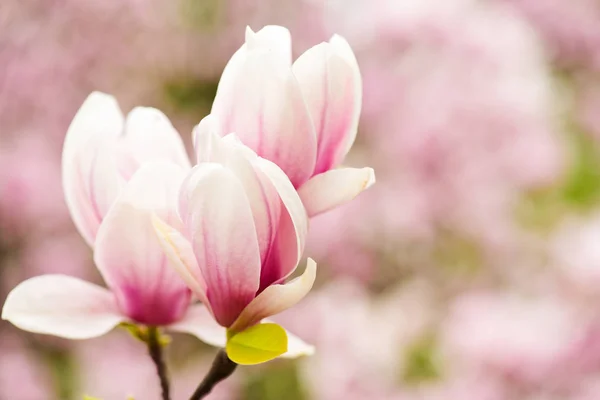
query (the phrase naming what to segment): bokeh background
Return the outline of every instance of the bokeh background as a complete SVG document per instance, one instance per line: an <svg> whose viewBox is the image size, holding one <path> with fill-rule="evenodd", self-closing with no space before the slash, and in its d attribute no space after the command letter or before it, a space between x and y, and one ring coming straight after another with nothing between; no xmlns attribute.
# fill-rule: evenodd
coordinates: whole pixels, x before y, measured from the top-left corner
<svg viewBox="0 0 600 400"><path fill-rule="evenodd" d="M295 55L339 32L355 50L363 76L364 97L359 136L346 164L375 167L378 183L350 204L313 220L308 254L317 260L321 271L314 291L298 306L278 319L319 350L314 357L294 361L278 360L260 367L241 368L208 399L221 400L600 400L600 2L593 0L4 0L0 4L0 303L19 281L44 273L61 273L99 281L90 252L71 223L63 198L60 177L60 157L65 130L85 97L94 89L115 94L125 111L136 105L157 106L169 116L189 146L191 128L208 112L224 65L243 40L244 26L284 25L292 31ZM95 340L75 342L22 332L0 322L0 400L80 400L85 393L106 400L158 400L158 383L144 346L120 329ZM177 336L169 350L176 400L185 400L209 366L215 350L185 336Z"/></svg>

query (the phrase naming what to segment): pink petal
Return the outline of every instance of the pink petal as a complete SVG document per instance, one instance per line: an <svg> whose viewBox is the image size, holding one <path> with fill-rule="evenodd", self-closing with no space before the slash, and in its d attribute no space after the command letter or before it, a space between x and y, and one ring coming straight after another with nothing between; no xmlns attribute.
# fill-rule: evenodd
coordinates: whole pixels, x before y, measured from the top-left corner
<svg viewBox="0 0 600 400"><path fill-rule="evenodd" d="M360 73L356 59L349 45L342 37L336 35L327 43L322 43L308 50L297 59L293 66L293 70L298 80L311 115L316 131L318 147L317 159L314 173L318 174L326 171L338 165L344 158L355 140L361 108L362 94L362 86Z"/></svg>
<svg viewBox="0 0 600 400"><path fill-rule="evenodd" d="M261 288L263 284L266 270L263 266L278 257L271 257L277 251L273 251L279 228L281 215L282 203L277 190L269 178L261 169L254 165L259 159L253 152L238 141L235 136L229 135L224 138L219 137L208 125L215 120L211 118L205 118L195 130L195 140L199 162L211 162L220 164L230 169L239 179L248 198L252 213L256 230L262 266L261 273ZM290 182L288 185L293 194L297 196L293 187ZM297 202L301 205L299 198ZM289 219L289 215L284 217Z"/></svg>
<svg viewBox="0 0 600 400"><path fill-rule="evenodd" d="M221 165L212 163L204 163L195 166L182 187L179 212L187 228L186 234L190 237L197 261L207 286L207 297L217 320L221 325L227 327L235 320L241 311L254 297L259 285L260 269L260 256L258 242L249 200L244 190L243 185L235 174Z"/></svg>
<svg viewBox="0 0 600 400"><path fill-rule="evenodd" d="M226 341L226 329L217 323L208 309L203 304L195 304L189 308L184 317L179 321L167 327L169 330L179 332L191 334L207 344L217 347L225 347Z"/></svg>
<svg viewBox="0 0 600 400"><path fill-rule="evenodd" d="M282 280L295 270L304 250L308 227L308 218L300 197L283 171L274 163L266 159L258 158L255 162L257 169L261 171L274 187L284 207L286 212L280 213L279 223L277 227L277 234L273 244L269 260L262 266L261 283L260 291L271 284Z"/></svg>
<svg viewBox="0 0 600 400"><path fill-rule="evenodd" d="M316 159L316 137L310 116L297 81L293 75L288 60L289 52L280 51L282 40L262 39L262 31L256 34L249 31L246 44L231 59L222 76L211 113L219 122L221 134L236 133L242 142L254 150L257 154L274 162L282 168L297 187L312 175ZM281 31L281 28L271 28L265 32Z"/></svg>
<svg viewBox="0 0 600 400"><path fill-rule="evenodd" d="M276 284L268 287L253 300L242 312L230 329L235 332L241 331L259 322L263 319L281 312L291 307L300 301L311 289L316 277L316 264L313 260L309 258L304 273L299 277L286 284Z"/></svg>
<svg viewBox="0 0 600 400"><path fill-rule="evenodd" d="M88 244L93 245L98 226L107 210L118 193L120 182L117 174L116 165L111 157L112 143L120 133L123 128L123 116L115 99L111 96L98 92L94 92L88 96L74 118L68 130L63 147L62 162L63 187L67 205L76 226Z"/></svg>
<svg viewBox="0 0 600 400"><path fill-rule="evenodd" d="M2 319L9 321L19 328L30 332L54 335L69 339L85 339L99 336L104 334L126 319L118 310L114 297L108 290L76 278L62 275L43 275L25 281L18 285L9 293L2 311Z"/></svg>
<svg viewBox="0 0 600 400"><path fill-rule="evenodd" d="M185 168L190 168L190 163L183 143L179 134L172 125L168 118L160 111L156 109L147 107L135 107L128 115L125 121L125 127L124 134L121 138L121 144L129 154L137 161L138 165L150 161L169 161L177 164ZM130 176L136 171L131 171Z"/></svg>
<svg viewBox="0 0 600 400"><path fill-rule="evenodd" d="M308 214L311 217L327 211L350 201L363 191L375 183L375 175L372 168L341 168L328 171L313 177L298 190L300 196Z"/></svg>
<svg viewBox="0 0 600 400"><path fill-rule="evenodd" d="M169 224L176 226L178 219L176 212L176 202L180 186L185 176L185 171L175 164L167 163L146 163L135 173L105 218L98 232L94 259L107 284L115 292L121 311L140 324L165 325L173 322L182 316L189 304L190 292L175 270L171 267L153 227L151 216L155 214Z"/></svg>

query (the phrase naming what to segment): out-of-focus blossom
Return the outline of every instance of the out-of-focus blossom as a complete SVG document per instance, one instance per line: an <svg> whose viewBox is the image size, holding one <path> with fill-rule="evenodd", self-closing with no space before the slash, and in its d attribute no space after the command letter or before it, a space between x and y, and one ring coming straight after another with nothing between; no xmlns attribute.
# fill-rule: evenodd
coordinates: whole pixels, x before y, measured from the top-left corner
<svg viewBox="0 0 600 400"><path fill-rule="evenodd" d="M577 97L575 106L576 116L578 121L588 134L597 141L600 141L600 83L589 76L584 76L581 78L577 79L576 88L575 87Z"/></svg>
<svg viewBox="0 0 600 400"><path fill-rule="evenodd" d="M542 36L559 65L571 67L590 67L596 70L600 65L600 6L593 0L581 0L571 1L567 3L560 0L502 0L512 5L524 14Z"/></svg>
<svg viewBox="0 0 600 400"><path fill-rule="evenodd" d="M375 301L369 298L363 287L352 282L342 280L325 286L313 293L298 307L285 312L278 319L314 343L319 350L310 358L303 361L301 374L307 381L311 395L321 400L362 399L372 398L383 399L404 399L395 383L402 375L404 352L412 342L426 331L432 318L431 309L430 288L425 284L414 282L403 287L401 291Z"/></svg>
<svg viewBox="0 0 600 400"><path fill-rule="evenodd" d="M222 138L216 134L215 120L209 116L202 121L193 133L198 163L183 182L177 208L181 221L165 221L158 217L153 220L163 247L181 276L219 324L232 332L240 332L268 317L291 307L303 298L313 285L317 265L310 259L302 276L288 283L282 283L296 268L303 252L308 222L301 200L284 172L273 163L259 157L232 135ZM302 343L300 348L294 348L291 343L289 353L299 354L309 352L310 348ZM224 329L220 339L225 340ZM193 329L201 330L205 327L199 326Z"/></svg>
<svg viewBox="0 0 600 400"><path fill-rule="evenodd" d="M369 5L359 1L340 4L330 23L347 37L356 52L364 83L364 103L361 127L365 131L359 151L348 156L369 160L377 171L379 184L362 197L361 209L367 210L359 225L351 215L357 211L353 206L338 211L341 215L316 221L312 231L320 230L323 237L335 236L337 246L321 246L324 251L316 254L324 260L336 258L347 248L366 248L367 257L375 246L379 254L398 257L388 252L400 243L416 242L430 254L441 237L451 235L472 243L484 263L494 264L519 250L524 242L522 229L515 223L514 207L524 191L552 184L561 177L564 166L562 142L555 125L556 107L550 73L540 43L526 22L509 7L495 2L459 1L448 2L420 1L397 2L381 0Z"/></svg>
<svg viewBox="0 0 600 400"><path fill-rule="evenodd" d="M37 360L33 352L26 348L22 342L18 338L3 331L0 348L3 355L0 361L0 398L7 399L22 400L45 399L53 399L52 395L53 387L49 371L44 369L44 365Z"/></svg>
<svg viewBox="0 0 600 400"><path fill-rule="evenodd" d="M300 194L309 214L313 216L350 200L374 182L374 174L371 168L356 169L348 168L337 169L352 145L356 136L361 106L362 91L360 73L352 50L344 39L336 35L328 42L319 44L302 54L292 65L291 38L288 30L278 26L267 26L255 34L249 27L246 32L246 42L233 56L224 70L211 112L220 122L222 135L234 132L259 155L276 163L288 176Z"/></svg>
<svg viewBox="0 0 600 400"><path fill-rule="evenodd" d="M191 167L180 137L166 116L156 109L139 107L134 109L124 118L115 99L111 96L96 92L88 97L73 120L65 139L62 164L65 198L73 219L80 232L89 244L93 245L98 228L104 217L119 194L120 189L134 174L143 163L154 161L168 161L185 168Z"/></svg>
<svg viewBox="0 0 600 400"><path fill-rule="evenodd" d="M31 238L20 248L19 252L20 268L21 268L20 275L25 275L29 278L35 276L45 274L57 274L74 276L80 278L90 278L94 273L92 265L92 255L88 246L84 243L76 232L69 231L68 235L57 233L49 237L45 235Z"/></svg>
<svg viewBox="0 0 600 400"><path fill-rule="evenodd" d="M583 218L573 218L566 221L556 232L553 239L550 243L550 250L554 263L558 267L562 277L576 291L588 296L599 296L598 287L600 283L600 249L598 242L600 235L600 215L594 215Z"/></svg>
<svg viewBox="0 0 600 400"><path fill-rule="evenodd" d="M1 236L9 239L9 236L18 237L30 232L34 229L45 230L64 223L68 216L67 211L62 201L62 194L60 188L60 171L58 157L53 157L47 148L47 143L23 131L22 136L15 137L11 140L6 139L0 141L0 224Z"/></svg>
<svg viewBox="0 0 600 400"><path fill-rule="evenodd" d="M453 306L445 327L443 339L447 357L451 360L453 368L474 368L484 374L495 374L523 385L542 385L550 379L558 377L565 378L566 374L563 368L569 355L583 336L587 325L586 320L576 313L576 309L561 301L556 297L537 297L529 299L518 295L504 294L497 295L483 294L473 294L460 297Z"/></svg>
<svg viewBox="0 0 600 400"><path fill-rule="evenodd" d="M74 363L77 367L81 380L76 391L79 399L83 395L90 395L100 399L106 399L125 400L128 396L142 400L157 400L161 398L159 385L155 378L156 373L155 368L148 360L147 350L143 344L133 340L124 332L115 331L101 338L76 344L74 355ZM210 367L209 355L192 354L182 367L172 362L170 373L173 400L183 400L188 398L198 384L199 380ZM218 400L232 400L237 398L238 380L235 375L216 387L211 396Z"/></svg>

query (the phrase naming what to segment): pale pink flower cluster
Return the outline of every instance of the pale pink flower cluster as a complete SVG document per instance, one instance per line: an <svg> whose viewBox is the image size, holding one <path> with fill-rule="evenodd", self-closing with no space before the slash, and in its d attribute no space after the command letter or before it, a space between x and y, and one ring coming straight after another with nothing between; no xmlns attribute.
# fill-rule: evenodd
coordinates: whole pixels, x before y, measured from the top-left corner
<svg viewBox="0 0 600 400"><path fill-rule="evenodd" d="M600 64L600 6L594 0L580 0L565 2L558 0L502 0L506 3L510 4L523 13L545 40L552 55L562 66L571 67L591 67L596 70Z"/></svg>
<svg viewBox="0 0 600 400"><path fill-rule="evenodd" d="M449 232L474 243L491 262L522 240L514 218L515 205L525 190L547 186L562 177L564 169L564 144L556 123L558 111L549 69L541 46L530 26L512 8L494 2L456 1L440 4L435 1L406 1L400 6L395 2L381 0L373 6L358 1L340 8L346 18L335 18L331 23L347 35L356 48L364 79L364 112L361 124L363 145L351 157L374 160L379 173L379 185L356 203L323 217L315 230L324 236L336 236L337 247L322 244L325 249L315 249L317 255L330 254L332 264L342 265L346 250L364 246L369 257L371 243L392 240L399 242L416 240L424 244L436 239L441 232ZM360 222L350 217L357 206L370 211Z"/></svg>

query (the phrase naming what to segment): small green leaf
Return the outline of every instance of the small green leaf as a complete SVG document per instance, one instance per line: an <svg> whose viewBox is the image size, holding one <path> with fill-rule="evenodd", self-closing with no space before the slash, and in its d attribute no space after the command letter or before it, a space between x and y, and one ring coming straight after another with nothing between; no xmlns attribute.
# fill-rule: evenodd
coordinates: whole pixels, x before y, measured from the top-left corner
<svg viewBox="0 0 600 400"><path fill-rule="evenodd" d="M229 334L226 346L226 352L229 358L234 362L241 365L250 365L259 364L273 359L285 353L288 347L288 340L286 332L281 326L273 323L266 323L253 326L241 332Z"/></svg>

